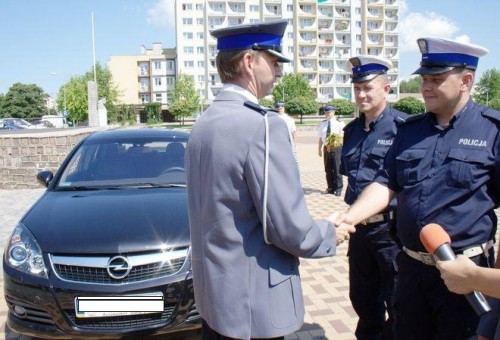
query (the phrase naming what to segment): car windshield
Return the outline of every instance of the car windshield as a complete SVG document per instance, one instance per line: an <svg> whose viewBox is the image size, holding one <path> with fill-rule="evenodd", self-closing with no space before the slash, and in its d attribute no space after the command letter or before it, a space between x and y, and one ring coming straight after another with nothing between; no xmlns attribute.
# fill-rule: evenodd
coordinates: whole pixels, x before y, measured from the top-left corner
<svg viewBox="0 0 500 340"><path fill-rule="evenodd" d="M159 137L155 139L149 138L129 138L122 140L108 140L86 141L80 145L63 170L56 189L61 190L85 190L108 189L137 188L146 188L180 186L185 186L184 154L187 138Z"/></svg>

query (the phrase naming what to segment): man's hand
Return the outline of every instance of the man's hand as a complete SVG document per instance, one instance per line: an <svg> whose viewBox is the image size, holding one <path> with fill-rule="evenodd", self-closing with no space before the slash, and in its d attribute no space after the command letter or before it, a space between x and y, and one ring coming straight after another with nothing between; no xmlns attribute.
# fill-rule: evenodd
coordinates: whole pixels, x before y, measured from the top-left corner
<svg viewBox="0 0 500 340"><path fill-rule="evenodd" d="M340 213L335 212L335 213L331 215L329 219L333 217L333 222L337 229L342 228L346 229L349 233L353 233L356 232L355 224L354 223L354 219L346 213Z"/></svg>
<svg viewBox="0 0 500 340"><path fill-rule="evenodd" d="M338 245L349 239L350 235L350 233L354 233L356 230L354 226L355 225L350 225L346 223L342 223L338 224L337 223L340 217L344 216L344 214L340 214L337 212L335 212L327 218L327 220L333 223L336 228L337 241L337 245Z"/></svg>
<svg viewBox="0 0 500 340"><path fill-rule="evenodd" d="M476 264L464 255L458 255L456 259L452 261L438 261L435 266L440 270L442 279L450 291L459 294L466 294L471 292L474 290L471 286L477 268Z"/></svg>

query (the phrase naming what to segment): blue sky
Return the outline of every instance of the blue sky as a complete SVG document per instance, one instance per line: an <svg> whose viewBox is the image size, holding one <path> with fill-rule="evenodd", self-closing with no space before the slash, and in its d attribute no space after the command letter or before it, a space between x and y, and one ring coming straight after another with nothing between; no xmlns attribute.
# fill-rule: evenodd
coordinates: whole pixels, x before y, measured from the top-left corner
<svg viewBox="0 0 500 340"><path fill-rule="evenodd" d="M81 75L92 69L93 61L92 36L92 13L94 13L94 41L96 60L105 66L111 55L139 54L141 44L150 48L153 42L161 42L163 47L175 48L173 0L0 0L0 93L6 93L15 82L38 84L49 94L55 97L60 86L74 74ZM408 78L418 65L420 58L415 41L418 36L438 36L470 42L488 48L491 52L480 60L478 75L487 69L500 68L500 15L500 0L455 0L451 1L433 0L400 0L400 75L402 79Z"/></svg>

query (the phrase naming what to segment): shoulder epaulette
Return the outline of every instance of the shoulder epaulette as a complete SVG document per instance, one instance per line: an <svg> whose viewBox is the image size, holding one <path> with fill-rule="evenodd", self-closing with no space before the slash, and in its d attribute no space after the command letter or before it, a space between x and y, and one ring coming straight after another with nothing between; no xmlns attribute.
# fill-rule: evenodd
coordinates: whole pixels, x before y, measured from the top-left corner
<svg viewBox="0 0 500 340"><path fill-rule="evenodd" d="M487 109L481 113L484 116L492 119L498 121L500 121L500 111L489 108L485 108Z"/></svg>
<svg viewBox="0 0 500 340"><path fill-rule="evenodd" d="M249 108L263 115L266 115L269 109L266 108L258 104L251 101L245 101L244 104L244 106Z"/></svg>

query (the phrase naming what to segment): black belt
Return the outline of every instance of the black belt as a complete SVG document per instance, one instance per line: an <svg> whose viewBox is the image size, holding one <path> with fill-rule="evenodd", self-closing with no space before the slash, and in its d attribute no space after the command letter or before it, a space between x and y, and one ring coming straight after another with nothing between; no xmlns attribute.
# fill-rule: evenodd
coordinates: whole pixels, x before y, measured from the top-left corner
<svg viewBox="0 0 500 340"><path fill-rule="evenodd" d="M388 212L376 214L372 216L361 222L359 223L365 225L375 223L387 222L393 220L394 216L393 210Z"/></svg>

